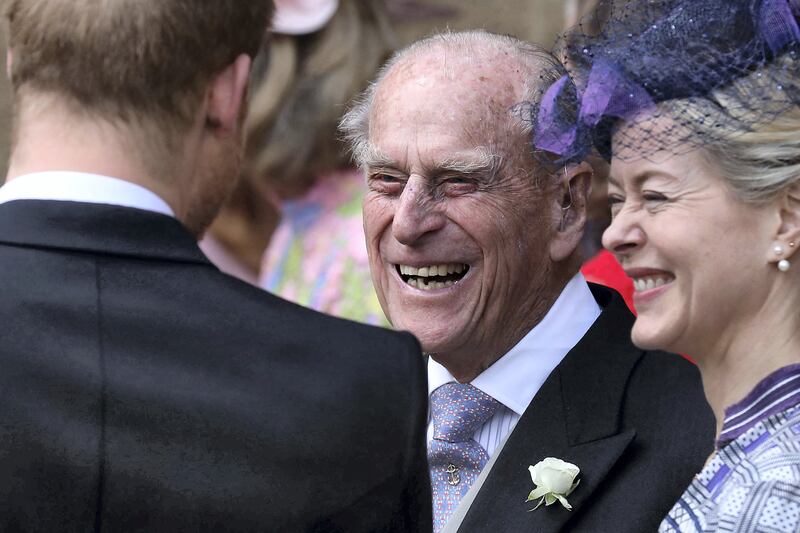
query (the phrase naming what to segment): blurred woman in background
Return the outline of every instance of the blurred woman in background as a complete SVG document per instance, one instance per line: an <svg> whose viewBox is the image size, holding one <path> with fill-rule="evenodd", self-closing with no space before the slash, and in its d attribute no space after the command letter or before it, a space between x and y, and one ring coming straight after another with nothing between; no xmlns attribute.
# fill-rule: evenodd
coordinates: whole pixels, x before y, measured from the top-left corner
<svg viewBox="0 0 800 533"><path fill-rule="evenodd" d="M374 324L387 324L371 284L362 227L361 202L364 190L362 174L351 166L344 145L338 140L336 126L348 102L364 88L396 44L382 0L277 0L273 32L268 52L255 61L249 114L246 126L248 137L241 184L200 245L220 269L296 302L330 314Z"/></svg>

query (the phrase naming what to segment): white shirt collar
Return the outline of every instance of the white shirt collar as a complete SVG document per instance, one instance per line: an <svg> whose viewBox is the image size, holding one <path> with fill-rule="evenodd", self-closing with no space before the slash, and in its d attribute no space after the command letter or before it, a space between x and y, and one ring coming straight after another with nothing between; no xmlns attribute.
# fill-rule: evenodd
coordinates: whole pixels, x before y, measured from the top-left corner
<svg viewBox="0 0 800 533"><path fill-rule="evenodd" d="M16 200L46 200L96 203L135 208L154 212L174 217L174 212L164 200L150 190L136 184L116 178L88 173L64 171L50 171L19 176L0 187L0 204Z"/></svg>
<svg viewBox="0 0 800 533"><path fill-rule="evenodd" d="M551 372L586 333L601 312L582 274L578 273L572 278L543 319L507 353L472 381L472 385L494 398L511 410L521 416ZM428 377L429 395L437 388L455 379L444 366L429 357L428 366Z"/></svg>

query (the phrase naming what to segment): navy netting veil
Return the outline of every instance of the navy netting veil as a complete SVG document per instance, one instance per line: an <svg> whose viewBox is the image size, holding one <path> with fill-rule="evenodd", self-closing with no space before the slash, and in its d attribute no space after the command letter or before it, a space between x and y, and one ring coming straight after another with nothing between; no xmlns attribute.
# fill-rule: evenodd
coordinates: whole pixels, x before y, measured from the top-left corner
<svg viewBox="0 0 800 533"><path fill-rule="evenodd" d="M610 160L613 139L614 156L625 159L650 156L659 151L682 153L770 122L792 106L800 105L800 0L608 0L592 16L561 36L555 50L570 74L546 89L538 103L519 106L524 119L532 122L534 148L555 155L560 162L580 160L594 148Z"/></svg>

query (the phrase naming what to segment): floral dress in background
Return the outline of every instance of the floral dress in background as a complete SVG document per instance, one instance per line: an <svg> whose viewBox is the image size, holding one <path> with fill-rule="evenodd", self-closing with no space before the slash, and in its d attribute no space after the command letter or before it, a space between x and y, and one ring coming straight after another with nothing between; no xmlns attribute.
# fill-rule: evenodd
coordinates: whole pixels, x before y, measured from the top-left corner
<svg viewBox="0 0 800 533"><path fill-rule="evenodd" d="M263 288L286 299L325 313L369 324L389 326L380 306L371 281L362 220L362 202L366 187L361 172L351 170L325 176L301 199L283 203L282 221L274 234L265 254L259 284Z"/></svg>

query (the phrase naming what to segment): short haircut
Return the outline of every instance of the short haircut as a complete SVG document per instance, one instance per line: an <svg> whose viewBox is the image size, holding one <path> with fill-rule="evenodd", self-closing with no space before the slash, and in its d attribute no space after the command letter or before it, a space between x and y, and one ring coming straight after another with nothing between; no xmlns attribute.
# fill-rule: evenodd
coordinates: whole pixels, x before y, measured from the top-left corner
<svg viewBox="0 0 800 533"><path fill-rule="evenodd" d="M376 79L348 111L341 122L340 129L352 152L354 160L360 167L370 151L369 137L370 115L378 87L394 67L403 61L425 53L435 47L440 47L466 54L474 55L491 51L508 51L527 74L525 84L522 88L523 103L526 107L538 105L545 90L567 73L564 67L553 55L540 45L524 41L508 35L496 34L482 30L471 30L462 32L447 32L436 34L416 42L394 54L382 68ZM514 121L521 136L530 136L532 132L532 120L515 109L509 109L510 117L520 119Z"/></svg>
<svg viewBox="0 0 800 533"><path fill-rule="evenodd" d="M13 54L11 77L15 95L29 91L54 95L76 105L79 110L114 122L133 123L143 120L156 123L173 131L188 129L193 113L201 101L205 85L241 54L256 55L268 26L272 8L271 0L5 0L5 17L8 24L9 46Z"/></svg>

